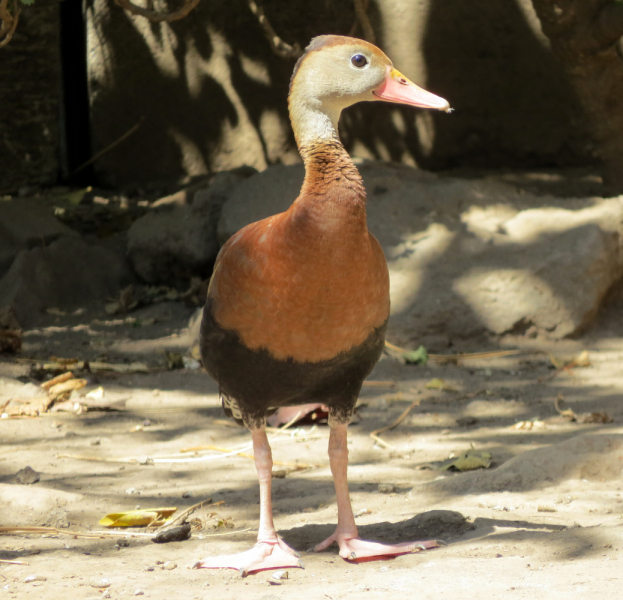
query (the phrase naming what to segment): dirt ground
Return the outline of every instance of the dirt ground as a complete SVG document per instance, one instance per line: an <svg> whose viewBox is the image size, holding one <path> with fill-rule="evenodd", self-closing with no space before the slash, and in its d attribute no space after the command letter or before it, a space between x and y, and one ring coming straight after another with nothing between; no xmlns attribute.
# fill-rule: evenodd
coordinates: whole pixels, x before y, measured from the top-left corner
<svg viewBox="0 0 623 600"><path fill-rule="evenodd" d="M0 421L0 526L49 526L68 533L1 535L0 559L23 564L0 563L0 598L103 598L274 599L298 597L319 600L386 598L390 593L428 598L621 598L623 574L623 379L620 366L623 344L618 305L611 306L583 339L554 342L513 338L466 343L452 351L482 351L506 347L526 350L519 356L468 359L447 366L431 360L427 366L406 365L390 356L383 357L362 392L357 418L350 428L350 491L362 537L384 541L441 538L448 546L384 561L350 564L338 557L335 548L316 554L307 550L333 532L336 519L335 497L327 459L328 426L308 424L270 433L275 464L274 498L276 526L287 542L301 553L305 569L289 568L287 579L276 580L268 570L242 578L233 570L192 570L199 557L244 550L254 544L258 515L258 487L251 459L215 451L181 452L201 445L248 452L249 432L224 420L213 381L199 369L165 370L164 351L186 352L192 340L187 325L194 309L170 301L134 311L128 321L94 312L73 316L46 315L38 328L25 332L22 356L46 361L52 355L118 363L141 361L150 367L150 373L89 373L82 394L102 386L105 400L124 400L126 409L118 412L52 413L33 418L5 418ZM136 527L135 536L77 537L68 532L101 532L98 522L105 514L139 508L176 507L181 511L208 498L215 504L192 513L193 536L187 541L156 545ZM0 363L0 399L16 398L38 384L30 363L6 357ZM492 467L463 473L438 469L446 460L472 448L492 453ZM580 413L606 412L614 421L607 424L579 423L559 414L553 403L560 394L560 408ZM560 366L587 349L591 366L555 370L549 352ZM415 401L415 405L397 427L379 434L385 445L376 444L369 433L395 421ZM40 474L40 482L17 484L15 474L28 465ZM443 380L444 390L427 388L433 378Z"/></svg>

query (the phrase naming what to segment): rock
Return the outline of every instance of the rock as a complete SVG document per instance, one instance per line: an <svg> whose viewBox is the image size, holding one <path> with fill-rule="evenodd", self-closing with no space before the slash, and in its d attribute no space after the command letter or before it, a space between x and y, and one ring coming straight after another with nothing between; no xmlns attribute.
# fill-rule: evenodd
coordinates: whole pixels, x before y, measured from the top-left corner
<svg viewBox="0 0 623 600"><path fill-rule="evenodd" d="M55 218L53 207L47 206L41 201L26 199L15 199L0 202L0 277L2 277L10 267L19 252L39 246L44 246L63 236L74 236L78 235Z"/></svg>
<svg viewBox="0 0 623 600"><path fill-rule="evenodd" d="M207 189L196 192L192 204L184 206L169 205L153 211L136 220L128 232L128 252L135 271L145 281L149 283L183 284L195 275L205 280L209 274L219 249L216 237L216 231L221 209L236 184L257 172L249 167L243 167L238 169L217 174Z"/></svg>
<svg viewBox="0 0 623 600"><path fill-rule="evenodd" d="M114 295L133 279L124 257L113 251L98 245L88 243L77 237L64 237L45 247L20 252L10 269L0 281L0 307L11 307L19 323L24 327L30 325L42 309L52 307L63 309L74 309L96 302L103 306L107 297Z"/></svg>
<svg viewBox="0 0 623 600"><path fill-rule="evenodd" d="M437 176L402 165L368 162L359 165L368 194L368 226L382 245L388 261L391 284L392 315L387 334L394 343L404 344L442 335L452 338L470 337L482 333L544 335L557 338L578 334L593 320L608 289L623 276L622 228L623 198L601 199L566 199L522 193L508 185L485 180L464 180ZM299 193L304 173L302 165L272 167L238 185L222 210L218 231L220 243L249 223L286 210Z"/></svg>
<svg viewBox="0 0 623 600"><path fill-rule="evenodd" d="M29 466L27 466L18 471L15 476L15 482L19 484L28 485L33 484L39 482L41 478L41 474L37 472Z"/></svg>

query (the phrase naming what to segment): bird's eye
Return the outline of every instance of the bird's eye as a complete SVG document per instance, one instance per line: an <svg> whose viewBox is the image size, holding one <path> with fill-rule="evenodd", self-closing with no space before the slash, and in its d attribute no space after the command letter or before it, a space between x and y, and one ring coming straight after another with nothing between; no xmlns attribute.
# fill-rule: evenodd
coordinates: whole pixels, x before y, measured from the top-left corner
<svg viewBox="0 0 623 600"><path fill-rule="evenodd" d="M361 68L365 67L368 63L368 61L366 57L360 54L357 54L351 57L351 64L357 68Z"/></svg>

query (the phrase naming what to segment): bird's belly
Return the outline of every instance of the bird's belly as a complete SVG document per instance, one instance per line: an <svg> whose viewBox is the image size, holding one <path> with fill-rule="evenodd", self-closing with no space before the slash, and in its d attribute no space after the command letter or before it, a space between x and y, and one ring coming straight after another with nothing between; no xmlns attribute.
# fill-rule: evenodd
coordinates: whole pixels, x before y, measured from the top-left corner
<svg viewBox="0 0 623 600"><path fill-rule="evenodd" d="M209 300L204 310L201 332L201 353L205 368L219 384L221 391L227 402L235 404L247 425L260 425L273 408L316 402L321 402L329 407L334 417L346 421L350 418L363 382L380 357L384 344L385 323L374 329L363 342L326 360L312 361L276 358L264 348L251 349L245 345L236 332L222 328L214 319Z"/></svg>

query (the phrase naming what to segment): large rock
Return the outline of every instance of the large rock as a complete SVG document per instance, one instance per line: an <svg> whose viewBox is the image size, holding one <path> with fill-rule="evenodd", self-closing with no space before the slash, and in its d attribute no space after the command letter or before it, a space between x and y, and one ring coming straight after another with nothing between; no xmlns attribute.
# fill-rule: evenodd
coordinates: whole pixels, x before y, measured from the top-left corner
<svg viewBox="0 0 623 600"><path fill-rule="evenodd" d="M389 330L391 340L403 343L441 334L453 337L466 337L487 331L495 334L537 332L558 338L580 333L595 315L607 290L623 275L621 224L623 217L623 199L563 199L520 192L510 186L490 181L444 178L399 165L368 162L359 166L368 192L368 226L381 243L388 260L391 282L392 308ZM240 184L223 208L219 225L219 241L224 241L244 225L287 209L298 194L304 174L302 166L272 167Z"/></svg>
<svg viewBox="0 0 623 600"><path fill-rule="evenodd" d="M257 172L248 166L217 174L207 189L196 192L191 205L176 205L160 207L135 221L128 233L128 253L134 269L143 280L149 283L180 284L187 281L191 276L198 276L204 279L209 275L219 249L216 232L221 210L236 184Z"/></svg>
<svg viewBox="0 0 623 600"><path fill-rule="evenodd" d="M46 308L53 307L64 309L72 309L86 306L93 303L99 303L103 305L107 298L114 295L132 280L131 272L123 256L102 246L90 244L77 237L64 237L48 246L20 252L7 273L0 281L0 307L10 307L22 327L28 327L36 321L37 313Z"/></svg>
<svg viewBox="0 0 623 600"><path fill-rule="evenodd" d="M19 252L23 250L47 244L63 236L78 235L55 218L53 212L53 207L45 205L42 201L21 198L5 201L0 201L0 277L6 272Z"/></svg>

